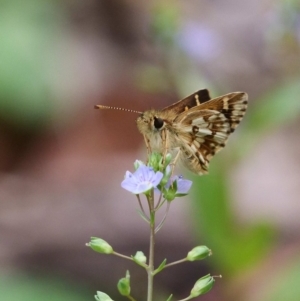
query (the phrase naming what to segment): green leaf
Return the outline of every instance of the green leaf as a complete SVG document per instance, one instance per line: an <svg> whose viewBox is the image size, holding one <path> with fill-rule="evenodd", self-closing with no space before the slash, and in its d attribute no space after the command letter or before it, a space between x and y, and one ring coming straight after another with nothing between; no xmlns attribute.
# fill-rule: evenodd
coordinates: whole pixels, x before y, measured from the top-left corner
<svg viewBox="0 0 300 301"><path fill-rule="evenodd" d="M232 152L236 158L246 156L264 135L271 131L286 124L291 123L300 115L300 103L299 99L300 91L300 79L296 79L296 80L284 83L280 85L275 89L267 93L258 99L255 104L251 105L251 95L250 97L249 108L242 125L240 129L242 133L239 138L237 146Z"/></svg>
<svg viewBox="0 0 300 301"><path fill-rule="evenodd" d="M157 269L154 271L154 275L155 275L163 270L166 264L167 260L168 259L164 259Z"/></svg>
<svg viewBox="0 0 300 301"><path fill-rule="evenodd" d="M145 213L140 210L137 210L137 211L141 218L147 222L148 224L149 222L149 218L144 214Z"/></svg>
<svg viewBox="0 0 300 301"><path fill-rule="evenodd" d="M172 293L166 301L170 301L173 296L173 295Z"/></svg>
<svg viewBox="0 0 300 301"><path fill-rule="evenodd" d="M95 299L98 301L113 301L108 295L100 291L97 291L97 295L95 295Z"/></svg>
<svg viewBox="0 0 300 301"><path fill-rule="evenodd" d="M193 193L193 205L192 212L194 216L194 229L198 232L199 238L216 251L214 254L214 260L210 262L219 270L224 271L228 276L232 276L260 262L266 255L270 249L274 240L274 231L267 223L257 223L251 226L246 227L241 227L234 218L234 214L230 206L230 198L228 176L228 169L226 163L216 158L210 168L210 174L207 176L194 178ZM200 232L201 228L206 230Z"/></svg>
<svg viewBox="0 0 300 301"><path fill-rule="evenodd" d="M292 301L299 300L300 292L299 280L300 278L300 258L298 254L289 259L288 262L285 266L279 266L280 270L268 277L268 291L264 293L264 301Z"/></svg>
<svg viewBox="0 0 300 301"><path fill-rule="evenodd" d="M247 121L248 131L255 133L261 133L267 131L267 130L276 128L282 125L293 121L297 117L299 116L300 110L300 103L299 99L300 91L300 79L298 78L295 80L284 83L277 88L269 92L258 100L256 105L255 105L252 110L249 106L249 114L247 114Z"/></svg>

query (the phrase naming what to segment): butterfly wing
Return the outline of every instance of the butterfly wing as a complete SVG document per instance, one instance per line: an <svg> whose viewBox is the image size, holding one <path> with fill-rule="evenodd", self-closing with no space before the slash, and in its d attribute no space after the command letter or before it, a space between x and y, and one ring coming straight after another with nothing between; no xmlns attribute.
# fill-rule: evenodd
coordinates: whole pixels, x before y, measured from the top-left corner
<svg viewBox="0 0 300 301"><path fill-rule="evenodd" d="M210 100L209 91L206 89L202 89L173 104L169 106L164 108L161 112L171 112L176 116L184 111L204 103Z"/></svg>
<svg viewBox="0 0 300 301"><path fill-rule="evenodd" d="M224 147L230 134L234 131L242 119L247 108L247 101L248 97L246 93L239 92L235 92L211 100L180 114L174 121L174 125L180 146L182 159L189 169L198 174L203 174L207 173L209 162L214 155Z"/></svg>

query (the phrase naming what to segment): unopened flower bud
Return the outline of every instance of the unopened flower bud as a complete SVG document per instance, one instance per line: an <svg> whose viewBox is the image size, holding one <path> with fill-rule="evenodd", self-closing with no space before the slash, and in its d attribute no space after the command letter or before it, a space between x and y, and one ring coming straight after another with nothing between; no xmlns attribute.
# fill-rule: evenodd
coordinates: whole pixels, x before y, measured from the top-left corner
<svg viewBox="0 0 300 301"><path fill-rule="evenodd" d="M164 171L165 169L170 163L172 159L172 155L169 153L164 156L166 157L161 156L159 163L159 169L160 171Z"/></svg>
<svg viewBox="0 0 300 301"><path fill-rule="evenodd" d="M128 270L127 270L125 278L121 278L118 283L117 286L118 289L121 295L126 296L130 296L130 289L131 291L130 284L130 275Z"/></svg>
<svg viewBox="0 0 300 301"><path fill-rule="evenodd" d="M164 175L160 183L161 186L165 186L168 182L171 176L172 170L169 164L165 169L164 171Z"/></svg>
<svg viewBox="0 0 300 301"><path fill-rule="evenodd" d="M165 166L169 165L172 159L172 156L169 152L167 155L166 153L165 162Z"/></svg>
<svg viewBox="0 0 300 301"><path fill-rule="evenodd" d="M211 255L212 253L210 249L208 247L204 246L198 246L194 248L189 252L188 252L187 256L187 260L190 261L201 260Z"/></svg>
<svg viewBox="0 0 300 301"><path fill-rule="evenodd" d="M215 281L213 277L209 274L197 280L191 292L190 296L194 298L200 295L202 295L206 293L211 290Z"/></svg>
<svg viewBox="0 0 300 301"><path fill-rule="evenodd" d="M94 251L105 254L109 254L113 253L113 249L107 242L100 238L95 237L91 237L91 241L88 243L86 245L92 248Z"/></svg>
<svg viewBox="0 0 300 301"><path fill-rule="evenodd" d="M102 292L98 291L97 290L97 295L95 295L95 299L98 301L113 301L108 295Z"/></svg>
<svg viewBox="0 0 300 301"><path fill-rule="evenodd" d="M131 257L133 258L131 259L133 259L135 263L139 264L141 266L145 267L145 266L147 259L147 258L142 251L137 251L135 255Z"/></svg>
<svg viewBox="0 0 300 301"><path fill-rule="evenodd" d="M150 154L148 161L148 166L152 167L155 171L159 171L160 169L159 163L161 159L161 154L154 152Z"/></svg>

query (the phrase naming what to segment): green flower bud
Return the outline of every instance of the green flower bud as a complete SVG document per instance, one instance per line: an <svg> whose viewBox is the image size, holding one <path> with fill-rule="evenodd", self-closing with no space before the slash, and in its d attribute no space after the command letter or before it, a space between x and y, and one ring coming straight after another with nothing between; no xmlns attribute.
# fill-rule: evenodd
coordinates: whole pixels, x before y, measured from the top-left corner
<svg viewBox="0 0 300 301"><path fill-rule="evenodd" d="M86 245L92 248L94 251L105 254L111 254L113 253L113 249L107 242L100 238L95 237L91 237L91 241L88 243Z"/></svg>
<svg viewBox="0 0 300 301"><path fill-rule="evenodd" d="M124 296L130 296L130 289L131 291L130 284L130 275L128 269L126 272L126 276L125 278L121 278L118 283L117 286L118 289L120 294Z"/></svg>
<svg viewBox="0 0 300 301"><path fill-rule="evenodd" d="M136 263L141 264L143 265L141 266L144 266L147 260L147 258L142 251L137 251L135 255L134 254L133 259Z"/></svg>
<svg viewBox="0 0 300 301"><path fill-rule="evenodd" d="M175 199L177 190L177 181L174 181L171 186L167 189L164 189L163 194L164 197L167 201L171 201Z"/></svg>
<svg viewBox="0 0 300 301"><path fill-rule="evenodd" d="M108 295L102 292L98 291L97 290L97 295L95 295L95 299L98 301L113 301Z"/></svg>
<svg viewBox="0 0 300 301"><path fill-rule="evenodd" d="M188 251L187 257L186 257L188 261L202 260L203 259L211 255L212 253L210 249L208 247L204 246L198 246L194 248L189 252Z"/></svg>
<svg viewBox="0 0 300 301"><path fill-rule="evenodd" d="M165 190L163 194L164 198L168 201L171 201L175 199L176 191L175 191L171 189L167 190Z"/></svg>
<svg viewBox="0 0 300 301"><path fill-rule="evenodd" d="M165 159L162 155L160 158L159 165L158 163L159 169L160 171L164 172L164 171L171 161L172 157L172 156L169 152L167 155L166 153Z"/></svg>
<svg viewBox="0 0 300 301"><path fill-rule="evenodd" d="M148 162L148 166L152 167L155 170L153 171L158 171L160 170L159 166L159 162L160 162L162 156L161 155L161 154L155 152L150 154Z"/></svg>
<svg viewBox="0 0 300 301"><path fill-rule="evenodd" d="M164 171L164 175L160 183L160 186L163 187L166 185L169 180L171 176L172 170L170 166L167 166Z"/></svg>
<svg viewBox="0 0 300 301"><path fill-rule="evenodd" d="M197 280L191 292L190 296L194 298L200 295L202 295L206 293L211 290L215 281L213 277L209 274Z"/></svg>
<svg viewBox="0 0 300 301"><path fill-rule="evenodd" d="M169 152L167 155L166 153L165 162L165 166L169 165L172 159L172 156Z"/></svg>

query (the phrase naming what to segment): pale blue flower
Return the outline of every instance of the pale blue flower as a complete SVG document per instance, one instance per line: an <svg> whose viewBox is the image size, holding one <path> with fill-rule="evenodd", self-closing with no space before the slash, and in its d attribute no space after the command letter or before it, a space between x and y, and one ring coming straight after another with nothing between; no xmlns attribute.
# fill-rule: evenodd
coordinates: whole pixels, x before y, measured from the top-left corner
<svg viewBox="0 0 300 301"><path fill-rule="evenodd" d="M154 188L159 184L163 177L163 173L159 172L155 172L152 167L149 167L141 164L134 173L127 171L125 175L125 179L123 180L121 184L122 188L123 188L135 194L145 193L146 192L153 188Z"/></svg>
<svg viewBox="0 0 300 301"><path fill-rule="evenodd" d="M187 194L189 191L192 185L192 181L185 179L181 176L176 176L171 180L176 181L177 181L177 189L176 194Z"/></svg>
<svg viewBox="0 0 300 301"><path fill-rule="evenodd" d="M176 196L184 195L188 194L189 191L192 185L192 181L185 179L181 176L172 176L168 183L166 184L165 188L168 189L173 186L173 183L176 182L177 186L176 193L175 191Z"/></svg>

